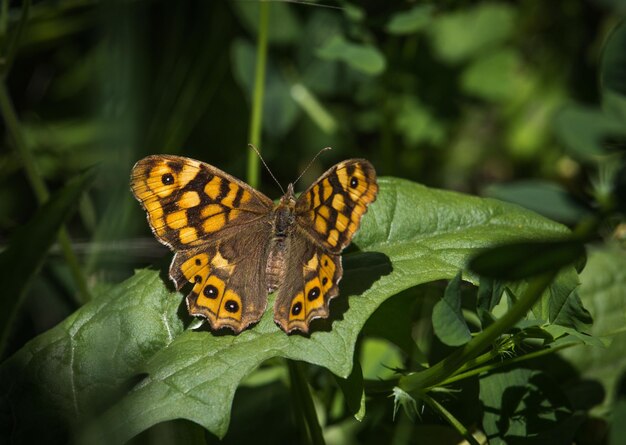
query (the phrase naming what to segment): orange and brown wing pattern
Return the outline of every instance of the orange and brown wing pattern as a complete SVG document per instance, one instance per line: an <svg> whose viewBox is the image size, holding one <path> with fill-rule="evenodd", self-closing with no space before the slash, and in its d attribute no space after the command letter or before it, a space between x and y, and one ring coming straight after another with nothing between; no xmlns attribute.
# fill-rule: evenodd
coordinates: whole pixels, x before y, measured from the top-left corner
<svg viewBox="0 0 626 445"><path fill-rule="evenodd" d="M241 181L212 166L189 158L167 155L153 155L138 161L132 169L131 178L131 190L147 212L149 224L157 238L174 250L187 249L199 245L208 240L232 236L241 229L241 225L253 223L266 216L271 212L273 204L270 199Z"/></svg>
<svg viewBox="0 0 626 445"><path fill-rule="evenodd" d="M261 318L267 304L267 285L265 263L258 259L267 257L269 246L271 225L267 224L259 224L235 237L219 240L212 244L177 252L170 268L170 275L179 289L188 282L193 283L193 288L186 298L188 310L191 315L205 317L214 330L226 327L238 333Z"/></svg>
<svg viewBox="0 0 626 445"><path fill-rule="evenodd" d="M378 192L375 169L370 162L364 159L352 159L338 163L321 176L319 180L300 196L296 204L296 216L298 224L308 232L319 244L332 253L340 253L350 242L353 236L359 227L362 216L367 210L367 206L375 200Z"/></svg>
<svg viewBox="0 0 626 445"><path fill-rule="evenodd" d="M287 333L297 330L307 334L311 320L318 318L326 318L329 314L329 306L330 300L339 294L338 283L342 276L342 267L340 255L329 254L319 247L310 242L304 235L293 239L286 257L288 267L284 282L278 291L274 309L275 322Z"/></svg>

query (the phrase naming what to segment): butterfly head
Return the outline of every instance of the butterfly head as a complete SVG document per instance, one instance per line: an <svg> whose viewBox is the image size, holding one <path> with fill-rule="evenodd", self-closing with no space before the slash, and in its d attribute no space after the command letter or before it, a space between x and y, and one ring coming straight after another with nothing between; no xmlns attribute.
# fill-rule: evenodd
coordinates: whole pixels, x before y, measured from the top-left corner
<svg viewBox="0 0 626 445"><path fill-rule="evenodd" d="M292 183L288 184L288 185L286 193L283 195L280 201L280 205L285 206L291 209L295 209L296 199L293 185Z"/></svg>

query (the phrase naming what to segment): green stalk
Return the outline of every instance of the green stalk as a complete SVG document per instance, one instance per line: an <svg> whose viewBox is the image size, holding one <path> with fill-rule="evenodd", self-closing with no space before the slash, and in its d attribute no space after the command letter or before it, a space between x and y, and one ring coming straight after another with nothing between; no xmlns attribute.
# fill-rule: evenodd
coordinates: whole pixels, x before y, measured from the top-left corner
<svg viewBox="0 0 626 445"><path fill-rule="evenodd" d="M10 39L9 39L7 34L6 23L0 25L2 29L0 33L6 45L3 49L4 51L3 57L4 59L1 68L2 77L5 78L10 70L13 63L22 34L28 18L31 4L31 0L23 0L20 17ZM8 5L8 1L3 2L2 20L8 21L8 6L6 12L4 9L6 4Z"/></svg>
<svg viewBox="0 0 626 445"><path fill-rule="evenodd" d="M426 403L435 411L441 415L460 435L466 439L466 441L472 445L480 445L479 443L472 435L465 426L440 404L437 401L426 394L422 394L422 400Z"/></svg>
<svg viewBox="0 0 626 445"><path fill-rule="evenodd" d="M249 143L255 146L260 150L262 116L267 56L267 48L269 21L269 13L270 3L267 1L259 1L260 12L256 59L255 78L251 110L251 115L249 131ZM258 187L259 183L259 158L254 151L249 150L248 157L247 179L249 184L253 187Z"/></svg>
<svg viewBox="0 0 626 445"><path fill-rule="evenodd" d="M260 150L261 131L267 55L269 20L269 11L270 3L266 1L260 1L259 29L258 34L254 88L253 92L249 133L249 142ZM306 423L311 443L315 445L325 445L321 427L319 423L308 384L301 363L287 360L293 396L301 410L301 415ZM258 187L259 181L259 158L255 152L250 149L248 158L247 181L253 187Z"/></svg>
<svg viewBox="0 0 626 445"><path fill-rule="evenodd" d="M433 366L423 371L402 377L399 381L399 387L408 393L416 391L421 392L433 386L438 385L452 375L468 361L473 359L490 346L501 335L523 318L541 296L543 292L557 275L558 271L551 271L538 276L530 281L525 291L514 305L499 319L461 348Z"/></svg>
<svg viewBox="0 0 626 445"><path fill-rule="evenodd" d="M302 398L295 384L297 380L296 370L291 361L287 360L288 373L292 388L290 392L294 407L294 418L298 432L299 432L300 438L302 444L310 444L311 442L310 436L306 419L305 420Z"/></svg>
<svg viewBox="0 0 626 445"><path fill-rule="evenodd" d="M307 425L312 445L325 445L322 429L319 423L315 409L310 389L304 373L303 364L299 362L288 360L289 373L291 378L292 391L295 391L301 404L302 413Z"/></svg>
<svg viewBox="0 0 626 445"><path fill-rule="evenodd" d="M8 29L8 18L9 4L9 0L3 0L2 2L0 14L0 35L6 42L6 37Z"/></svg>
<svg viewBox="0 0 626 445"><path fill-rule="evenodd" d="M37 170L35 160L31 152L28 148L18 119L4 81L0 79L0 112L4 119L8 133L13 140L13 144L16 151L22 162L28 180L40 205L48 200L49 196L49 192L43 179ZM77 258L73 250L69 236L65 228L61 228L58 235L58 239L69 268L78 289L78 303L86 303L90 298L87 283L81 269Z"/></svg>
<svg viewBox="0 0 626 445"><path fill-rule="evenodd" d="M438 385L445 386L455 382L461 380L477 375L488 372L514 364L534 359L541 356L551 354L563 349L577 345L581 343L572 342L558 346L543 349L511 359L472 369L466 372L459 373L445 380Z"/></svg>
<svg viewBox="0 0 626 445"><path fill-rule="evenodd" d="M466 362L460 367L455 371L454 375L470 370L480 365L482 365L498 357L499 353L494 349L493 349L473 359Z"/></svg>

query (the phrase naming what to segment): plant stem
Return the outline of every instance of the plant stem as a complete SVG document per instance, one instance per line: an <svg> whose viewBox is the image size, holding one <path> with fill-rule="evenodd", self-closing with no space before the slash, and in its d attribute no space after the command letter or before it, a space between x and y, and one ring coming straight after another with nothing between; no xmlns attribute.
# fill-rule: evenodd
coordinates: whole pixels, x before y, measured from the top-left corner
<svg viewBox="0 0 626 445"><path fill-rule="evenodd" d="M534 278L530 281L525 291L515 304L499 319L461 348L433 366L423 371L406 376L401 378L398 386L406 392L418 391L422 392L431 387L437 385L452 375L466 362L475 358L508 329L523 318L541 296L543 292L557 275L558 271L554 271L545 273Z"/></svg>
<svg viewBox="0 0 626 445"><path fill-rule="evenodd" d="M287 363L289 368L289 372L291 380L291 388L296 394L302 409L302 413L307 425L312 445L325 445L322 429L318 420L310 389L306 380L302 363L290 360Z"/></svg>
<svg viewBox="0 0 626 445"><path fill-rule="evenodd" d="M251 110L251 115L249 131L249 143L255 146L260 150L262 115L267 56L267 42L269 22L269 11L270 5L269 1L260 1L259 6L260 10L255 73L255 78ZM248 160L247 179L249 184L253 187L258 187L259 181L259 158L254 151L250 150L248 154Z"/></svg>
<svg viewBox="0 0 626 445"><path fill-rule="evenodd" d="M310 445L311 441L306 420L304 414L303 402L300 393L295 386L297 379L295 368L288 359L287 362L288 371L291 384L291 391L290 391L294 406L294 418L298 432L299 431L301 443Z"/></svg>
<svg viewBox="0 0 626 445"><path fill-rule="evenodd" d="M34 191L37 200L40 205L47 201L49 197L49 193L47 188L43 179L37 170L35 160L26 143L21 127L4 81L0 79L0 112L4 119L8 133L13 140L13 144L16 151L21 160L29 182ZM63 227L59 230L58 239L69 268L78 289L77 300L78 303L84 303L90 299L88 287L77 258L72 248L71 241L65 228Z"/></svg>
<svg viewBox="0 0 626 445"><path fill-rule="evenodd" d="M466 362L455 371L454 376L465 371L472 369L478 366L486 363L498 357L498 352L494 349L491 350L473 359Z"/></svg>
<svg viewBox="0 0 626 445"><path fill-rule="evenodd" d="M457 419L439 403L437 401L426 394L422 394L422 399L426 403L435 411L439 413L454 429L472 445L480 445L479 443L472 435L462 423Z"/></svg>
<svg viewBox="0 0 626 445"><path fill-rule="evenodd" d="M259 145L261 137L261 130L267 56L267 42L269 22L269 11L270 3L266 1L260 1L259 29L258 34L254 89L252 100L249 134L249 142L260 150ZM311 443L315 445L325 445L321 427L318 420L311 394L301 363L287 360L293 395L302 412L302 416L307 426ZM247 175L248 183L253 187L258 187L259 179L259 159L255 152L250 149L248 159L248 168Z"/></svg>
<svg viewBox="0 0 626 445"><path fill-rule="evenodd" d="M440 383L440 386L445 386L455 382L461 380L483 373L488 372L517 363L523 362L529 360L545 355L551 354L563 349L581 344L580 343L572 342L558 346L543 349L511 359L472 369L466 372L456 374Z"/></svg>
<svg viewBox="0 0 626 445"><path fill-rule="evenodd" d="M8 0L3 1L2 20L4 23L0 24L0 35L5 43L5 46L1 49L4 51L2 55L3 60L0 64L0 71L2 75L2 78L6 78L9 71L10 71L25 26L28 18L31 4L31 0L23 0L22 5L21 12L19 20L12 34L11 38L9 38L7 25L8 21Z"/></svg>
<svg viewBox="0 0 626 445"><path fill-rule="evenodd" d="M8 18L9 4L9 0L2 0L2 3L0 13L0 35L3 39L3 41L6 41L6 37L8 29Z"/></svg>

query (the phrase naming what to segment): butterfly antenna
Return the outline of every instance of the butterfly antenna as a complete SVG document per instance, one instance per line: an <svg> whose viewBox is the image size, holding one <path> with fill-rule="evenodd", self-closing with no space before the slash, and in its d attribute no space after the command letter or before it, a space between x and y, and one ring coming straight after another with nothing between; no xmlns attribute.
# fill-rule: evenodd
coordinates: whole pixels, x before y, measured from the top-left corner
<svg viewBox="0 0 626 445"><path fill-rule="evenodd" d="M296 183L301 179L304 174L309 168L321 153L333 149L330 147L325 147L318 152L310 162L300 175L294 182L293 185L295 186Z"/></svg>
<svg viewBox="0 0 626 445"><path fill-rule="evenodd" d="M277 184L283 193L284 194L286 193L285 192L282 186L276 178L264 160L259 151L253 144L248 144L249 148L253 149L259 157L265 167L271 176Z"/></svg>

